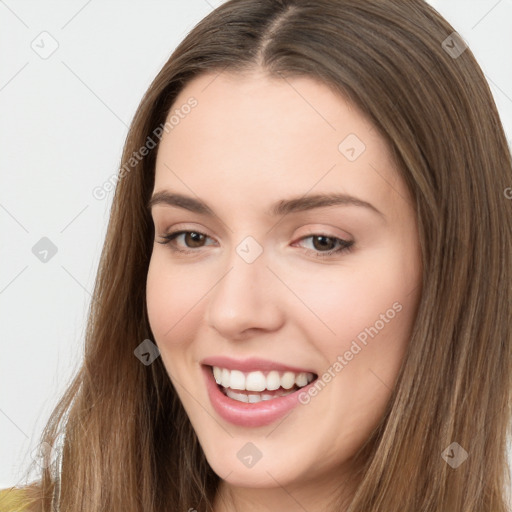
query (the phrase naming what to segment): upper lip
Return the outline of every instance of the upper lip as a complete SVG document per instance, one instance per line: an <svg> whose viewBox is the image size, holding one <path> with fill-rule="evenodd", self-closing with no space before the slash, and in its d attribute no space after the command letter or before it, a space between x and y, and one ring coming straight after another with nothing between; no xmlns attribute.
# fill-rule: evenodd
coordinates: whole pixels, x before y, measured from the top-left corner
<svg viewBox="0 0 512 512"><path fill-rule="evenodd" d="M310 373L317 374L311 369L295 367L290 365L268 360L257 358L236 359L225 356L213 356L205 358L200 362L204 365L215 366L232 370L239 370L245 372L258 371L270 371L274 370L279 371L290 371L296 373Z"/></svg>

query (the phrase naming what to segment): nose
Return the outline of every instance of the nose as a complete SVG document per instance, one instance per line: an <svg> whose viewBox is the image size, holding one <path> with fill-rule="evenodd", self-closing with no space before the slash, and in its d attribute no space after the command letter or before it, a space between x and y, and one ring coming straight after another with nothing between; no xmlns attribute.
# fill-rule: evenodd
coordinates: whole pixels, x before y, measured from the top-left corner
<svg viewBox="0 0 512 512"><path fill-rule="evenodd" d="M263 255L251 263L247 263L235 253L230 259L223 276L208 295L208 302L205 313L207 324L227 339L243 339L252 332L277 330L282 326L285 317L283 309L284 301L281 295L283 290L279 286L279 281L266 265L266 260Z"/></svg>

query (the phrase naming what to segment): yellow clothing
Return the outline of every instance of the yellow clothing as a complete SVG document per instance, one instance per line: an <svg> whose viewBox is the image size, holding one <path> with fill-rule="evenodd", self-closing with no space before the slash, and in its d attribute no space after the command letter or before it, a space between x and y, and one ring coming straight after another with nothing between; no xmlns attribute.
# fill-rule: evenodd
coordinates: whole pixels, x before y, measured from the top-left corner
<svg viewBox="0 0 512 512"><path fill-rule="evenodd" d="M28 507L32 501L29 497L25 489L13 487L1 490L0 491L0 512L17 512L28 511Z"/></svg>

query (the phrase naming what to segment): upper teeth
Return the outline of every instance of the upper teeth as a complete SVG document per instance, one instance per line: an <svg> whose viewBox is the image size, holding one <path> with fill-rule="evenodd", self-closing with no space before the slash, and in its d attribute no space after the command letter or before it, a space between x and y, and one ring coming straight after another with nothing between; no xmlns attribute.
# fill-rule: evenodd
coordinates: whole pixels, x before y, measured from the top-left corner
<svg viewBox="0 0 512 512"><path fill-rule="evenodd" d="M266 375L261 371L255 371L246 373L238 370L231 370L213 366L213 372L216 382L226 388L259 392L265 390L276 390L281 387L285 389L290 389L295 385L302 387L306 385L314 379L314 374L305 372L297 373L289 371L281 373L277 371L271 371Z"/></svg>

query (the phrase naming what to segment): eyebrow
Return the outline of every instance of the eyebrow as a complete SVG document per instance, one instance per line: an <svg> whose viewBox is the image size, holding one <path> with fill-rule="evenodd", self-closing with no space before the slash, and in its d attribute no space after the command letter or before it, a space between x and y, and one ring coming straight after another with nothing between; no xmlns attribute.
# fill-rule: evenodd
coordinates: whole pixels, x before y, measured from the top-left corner
<svg viewBox="0 0 512 512"><path fill-rule="evenodd" d="M273 204L268 213L272 216L283 216L292 213L305 211L332 206L353 206L364 207L385 218L384 214L370 203L347 194L335 193L331 194L320 194L281 200ZM192 197L164 190L154 193L146 206L150 210L156 205L162 205L182 208L195 213L208 216L215 216L213 210L202 200Z"/></svg>

